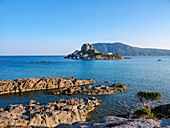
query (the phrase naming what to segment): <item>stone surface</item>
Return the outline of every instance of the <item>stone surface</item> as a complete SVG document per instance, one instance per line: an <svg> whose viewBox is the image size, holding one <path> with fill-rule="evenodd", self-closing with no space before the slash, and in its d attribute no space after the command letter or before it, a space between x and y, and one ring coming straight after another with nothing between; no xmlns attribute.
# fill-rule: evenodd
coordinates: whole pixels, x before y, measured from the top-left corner
<svg viewBox="0 0 170 128"><path fill-rule="evenodd" d="M157 120L141 118L136 119L126 118L119 117L113 116L110 116L103 118L97 121L89 122L78 122L71 124L61 124L56 127L57 128L112 128L110 127L119 128L161 128L159 127L169 128L170 126L170 120L168 119Z"/></svg>
<svg viewBox="0 0 170 128"><path fill-rule="evenodd" d="M74 78L65 78L59 77L55 78L49 77L45 77L43 78L24 78L20 79L6 80L1 80L0 83L0 94L14 93L21 92L37 90L53 89L60 88L76 86L86 85L88 84L92 84L96 82L89 80L78 79Z"/></svg>
<svg viewBox="0 0 170 128"><path fill-rule="evenodd" d="M126 85L125 85L121 83L117 83L110 86L110 87L103 85L96 86L94 87L90 86L86 87L73 87L57 89L54 91L49 92L49 94L54 95L59 95L64 94L68 95L75 94L80 94L95 95L105 95L110 94L114 92L123 92L128 90L127 88L126 90Z"/></svg>
<svg viewBox="0 0 170 128"><path fill-rule="evenodd" d="M90 98L80 99L76 98L64 99L60 99L60 100L45 104L46 105L38 105L35 100L35 102L31 104L27 104L25 105L21 104L17 105L10 105L5 108L0 113L0 127L3 128L8 126L9 127L33 127L31 126L38 127L54 127L62 123L71 123L79 121L86 121L86 115L95 108L95 106L99 105L100 100L98 100L94 97Z"/></svg>
<svg viewBox="0 0 170 128"><path fill-rule="evenodd" d="M170 118L170 103L166 103L168 104L164 104L157 106L151 110L153 112L151 113L155 113L153 114L158 118Z"/></svg>
<svg viewBox="0 0 170 128"><path fill-rule="evenodd" d="M86 51L93 49L93 45L91 44L83 44L81 48L81 50Z"/></svg>
<svg viewBox="0 0 170 128"><path fill-rule="evenodd" d="M2 59L0 58L0 60L4 60Z"/></svg>

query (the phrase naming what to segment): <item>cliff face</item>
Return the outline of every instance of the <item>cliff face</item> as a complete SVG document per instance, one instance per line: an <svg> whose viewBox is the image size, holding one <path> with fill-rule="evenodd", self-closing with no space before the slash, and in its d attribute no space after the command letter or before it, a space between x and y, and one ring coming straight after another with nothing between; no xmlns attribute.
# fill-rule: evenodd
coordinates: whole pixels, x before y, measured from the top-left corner
<svg viewBox="0 0 170 128"><path fill-rule="evenodd" d="M81 48L81 51L85 51L92 50L93 49L93 45L91 44L83 44Z"/></svg>
<svg viewBox="0 0 170 128"><path fill-rule="evenodd" d="M132 46L117 42L118 43L96 43L92 44L94 49L98 50L99 52L107 54L107 53L111 52L115 54L118 53L123 56L170 56L170 50L156 49L143 48L133 47Z"/></svg>

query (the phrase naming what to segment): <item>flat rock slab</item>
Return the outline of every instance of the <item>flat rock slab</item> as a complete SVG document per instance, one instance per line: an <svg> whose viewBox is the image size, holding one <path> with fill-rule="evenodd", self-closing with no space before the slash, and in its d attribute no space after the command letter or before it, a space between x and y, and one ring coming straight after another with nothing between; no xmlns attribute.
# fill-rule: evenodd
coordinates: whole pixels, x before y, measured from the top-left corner
<svg viewBox="0 0 170 128"><path fill-rule="evenodd" d="M31 126L38 127L54 127L62 123L71 123L79 121L86 121L86 115L95 108L95 106L99 105L100 100L97 100L94 96L90 98L81 99L75 98L65 99L61 99L57 101L45 104L46 105L41 105L37 102L33 100L31 100L28 104L22 105L24 104L14 105L10 105L5 108L1 109L0 116L0 126L1 128L10 127L33 127Z"/></svg>
<svg viewBox="0 0 170 128"><path fill-rule="evenodd" d="M9 80L0 80L0 94L4 94L13 93L29 91L38 90L54 89L59 88L70 87L74 86L78 86L90 84L96 83L90 79L88 80L87 80L72 78L65 78L59 77L55 78L49 77L44 77L42 78L25 78Z"/></svg>
<svg viewBox="0 0 170 128"><path fill-rule="evenodd" d="M123 92L128 90L127 88L126 90L126 85L125 85L121 83L117 83L110 86L110 87L103 85L96 86L94 87L90 86L86 87L73 87L57 89L54 91L49 92L49 94L54 95L60 95L65 94L63 95L79 94L94 95L106 95L110 94L114 92Z"/></svg>
<svg viewBox="0 0 170 128"><path fill-rule="evenodd" d="M139 118L137 119L125 118L113 116L110 116L103 118L97 121L89 122L78 122L71 124L61 124L54 128L112 128L110 127L119 128L158 128L162 127L169 128L170 126L170 120L168 119L157 120L151 119Z"/></svg>

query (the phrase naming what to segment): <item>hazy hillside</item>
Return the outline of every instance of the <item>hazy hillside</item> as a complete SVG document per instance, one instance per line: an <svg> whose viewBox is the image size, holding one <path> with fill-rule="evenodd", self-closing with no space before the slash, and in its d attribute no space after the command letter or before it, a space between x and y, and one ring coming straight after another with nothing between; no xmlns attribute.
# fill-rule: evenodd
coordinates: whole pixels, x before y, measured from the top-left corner
<svg viewBox="0 0 170 128"><path fill-rule="evenodd" d="M93 44L93 48L99 51L100 52L105 53L105 54L109 52L116 53L118 53L123 56L170 56L170 50L158 49L143 48L133 47L132 46L117 42L118 43L95 43Z"/></svg>

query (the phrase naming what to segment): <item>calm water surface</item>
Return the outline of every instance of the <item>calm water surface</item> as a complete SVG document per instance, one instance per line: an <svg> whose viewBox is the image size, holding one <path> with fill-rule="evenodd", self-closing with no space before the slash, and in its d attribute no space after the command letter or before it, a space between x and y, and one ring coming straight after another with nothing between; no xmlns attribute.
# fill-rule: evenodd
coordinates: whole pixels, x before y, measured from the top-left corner
<svg viewBox="0 0 170 128"><path fill-rule="evenodd" d="M122 107L120 103L127 103L131 108L135 108L140 107L140 104L137 104L137 100L134 99L138 91L160 91L163 95L163 99L160 101L154 102L154 104L169 103L170 101L170 57L130 57L133 59L127 60L77 60L65 59L61 56L0 56L0 58L5 59L2 61L0 61L0 80L5 79L25 78L34 77L44 77L48 76L55 77L74 77L82 79L87 79L92 78L97 82L93 86L99 85L104 83L104 80L110 80L111 82L104 85L110 85L114 83L123 83L127 85L128 91L120 93L114 93L110 95L102 96L94 96L97 98L102 100L101 104L92 112L90 114L88 119L93 120L98 119L105 116L114 115L122 113L126 113L129 111L123 107ZM34 99L44 104L45 103L57 100L63 98L69 98L73 97L82 98L89 97L86 95L60 96L54 95L48 95L49 90L45 91L37 91L14 94L0 95L0 107L4 107L10 104L14 104L27 103L29 100ZM32 61L51 61L51 63L29 63ZM156 61L160 59L163 61Z"/></svg>

